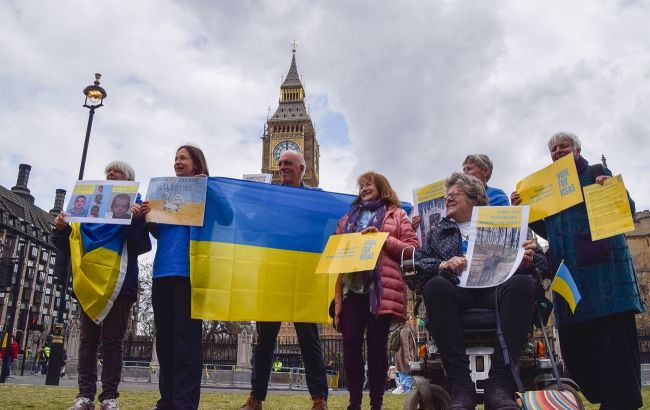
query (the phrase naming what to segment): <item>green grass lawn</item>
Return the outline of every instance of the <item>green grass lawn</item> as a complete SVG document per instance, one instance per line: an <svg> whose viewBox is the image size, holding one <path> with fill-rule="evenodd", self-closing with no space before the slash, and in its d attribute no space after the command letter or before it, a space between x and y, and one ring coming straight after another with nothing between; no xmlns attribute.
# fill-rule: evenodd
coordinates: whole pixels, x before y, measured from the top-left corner
<svg viewBox="0 0 650 410"><path fill-rule="evenodd" d="M67 387L9 385L0 385L0 409L54 409L63 410L68 408L75 397L76 389ZM299 409L303 410L311 408L311 402L307 395L286 394L272 391L265 403L265 409L272 410L276 409L285 410ZM239 393L202 393L200 409L238 409L243 403L248 395ZM123 392L120 397L121 408L126 410L135 409L151 409L158 397L157 392L128 390ZM383 405L386 410L401 409L404 397L387 394ZM330 409L345 409L347 402L347 394L338 394L330 397L328 404ZM650 388L643 388L643 395L646 408L650 408ZM587 409L598 409L598 405L586 405ZM365 405L369 407L367 395L364 395Z"/></svg>

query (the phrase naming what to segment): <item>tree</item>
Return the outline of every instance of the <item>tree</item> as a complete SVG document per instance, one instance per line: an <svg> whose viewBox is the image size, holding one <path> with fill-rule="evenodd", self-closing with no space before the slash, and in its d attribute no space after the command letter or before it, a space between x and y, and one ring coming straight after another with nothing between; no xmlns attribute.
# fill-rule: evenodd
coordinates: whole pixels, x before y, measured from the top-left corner
<svg viewBox="0 0 650 410"><path fill-rule="evenodd" d="M148 260L139 260L139 284L137 306L137 317L138 325L137 334L149 336L153 336L155 332L154 318L153 313L151 293L152 287L152 263Z"/></svg>

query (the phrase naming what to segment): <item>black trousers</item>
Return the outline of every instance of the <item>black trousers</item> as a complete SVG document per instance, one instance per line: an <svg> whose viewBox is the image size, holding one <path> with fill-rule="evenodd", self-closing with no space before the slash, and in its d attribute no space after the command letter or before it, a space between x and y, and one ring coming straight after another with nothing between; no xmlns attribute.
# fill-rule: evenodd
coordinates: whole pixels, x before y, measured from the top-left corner
<svg viewBox="0 0 650 410"><path fill-rule="evenodd" d="M628 312L602 317L597 319L560 328L559 333L562 356L573 379L577 382L586 398L593 403L602 403L601 409L615 409L619 410L636 409L642 406L639 344L634 313Z"/></svg>
<svg viewBox="0 0 650 410"><path fill-rule="evenodd" d="M326 373L317 325L313 323L301 323L295 322L294 324L300 347L304 364L308 389L312 397L327 398L328 394L328 389ZM258 400L264 401L267 393L276 343L281 324L280 322L257 322L258 341L254 351L252 376L251 381L252 390L250 394Z"/></svg>
<svg viewBox="0 0 650 410"><path fill-rule="evenodd" d="M189 277L175 277L154 278L152 288L152 301L156 331L156 347L160 367L159 382L160 398L157 404L157 408L164 409L197 409L199 405L202 373L202 320L191 319L191 293Z"/></svg>
<svg viewBox="0 0 650 410"><path fill-rule="evenodd" d="M513 275L509 280L495 288L475 289L460 288L443 277L436 277L428 281L423 290L423 295L428 318L427 327L433 337L440 352L444 367L452 383L471 383L468 357L465 352L465 347L461 321L461 311L470 308L495 308L495 291L499 291L498 295L501 325L508 349L513 360L517 362L522 348L526 342L532 319L535 285L533 278L527 275ZM505 364L495 339L495 353L491 355L490 381L500 384L515 385L509 368Z"/></svg>

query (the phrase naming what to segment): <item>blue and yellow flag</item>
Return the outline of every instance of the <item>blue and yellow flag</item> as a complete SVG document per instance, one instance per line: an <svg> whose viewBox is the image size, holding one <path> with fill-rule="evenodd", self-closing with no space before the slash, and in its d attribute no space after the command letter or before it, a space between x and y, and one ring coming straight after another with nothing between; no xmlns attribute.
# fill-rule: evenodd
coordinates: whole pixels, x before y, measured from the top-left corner
<svg viewBox="0 0 650 410"><path fill-rule="evenodd" d="M87 224L71 223L72 231L69 237L73 278L73 290L84 312L96 323L101 323L109 312L122 287L127 267L128 258L123 226L108 224Z"/></svg>
<svg viewBox="0 0 650 410"><path fill-rule="evenodd" d="M574 281L570 272L563 261L559 267L557 272L552 282L551 289L566 300L573 314L574 313L577 305L581 299L580 293Z"/></svg>
<svg viewBox="0 0 650 410"><path fill-rule="evenodd" d="M192 317L209 320L242 321L284 321L325 323L329 321L328 311L329 303L333 299L336 276L315 274L316 265L329 237L334 231L339 218L348 211L355 196L310 189L304 189L217 177L209 177L204 224L202 228L192 228L190 248L190 273L192 289Z"/></svg>

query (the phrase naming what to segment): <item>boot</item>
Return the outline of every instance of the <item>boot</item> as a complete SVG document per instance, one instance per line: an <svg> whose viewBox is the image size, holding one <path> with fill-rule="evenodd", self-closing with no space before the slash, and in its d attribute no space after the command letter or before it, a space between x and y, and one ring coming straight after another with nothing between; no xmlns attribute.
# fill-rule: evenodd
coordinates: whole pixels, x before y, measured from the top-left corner
<svg viewBox="0 0 650 410"><path fill-rule="evenodd" d="M515 390L513 386L506 384L489 383L488 381L485 388L485 410L520 410L515 400Z"/></svg>
<svg viewBox="0 0 650 410"><path fill-rule="evenodd" d="M474 385L471 381L459 381L457 382L452 382L451 389L451 398L448 410L474 410L476 406L476 391Z"/></svg>
<svg viewBox="0 0 650 410"><path fill-rule="evenodd" d="M252 395L250 395L247 400L246 403L239 409L246 410L262 410L262 402L258 400Z"/></svg>

